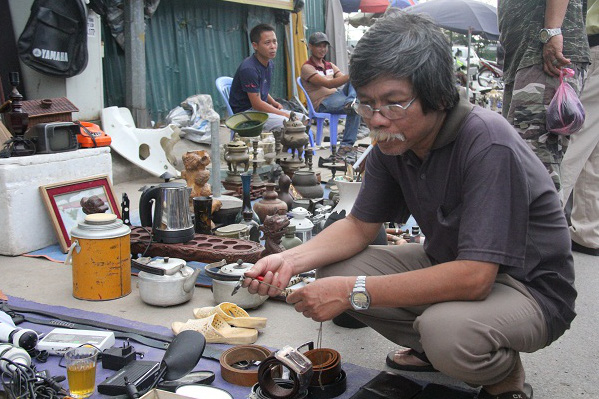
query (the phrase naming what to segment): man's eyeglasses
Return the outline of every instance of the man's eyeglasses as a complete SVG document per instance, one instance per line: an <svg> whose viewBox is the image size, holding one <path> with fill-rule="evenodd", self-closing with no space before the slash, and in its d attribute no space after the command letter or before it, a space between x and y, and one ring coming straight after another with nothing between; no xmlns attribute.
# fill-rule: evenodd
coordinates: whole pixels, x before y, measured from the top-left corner
<svg viewBox="0 0 599 399"><path fill-rule="evenodd" d="M370 105L359 103L356 99L353 103L352 106L356 113L362 117L368 119L373 118L374 112L378 111L381 115L390 120L395 120L401 118L405 115L406 110L409 108L416 98L415 96L404 106L398 103L394 104L389 104L376 109L373 109Z"/></svg>

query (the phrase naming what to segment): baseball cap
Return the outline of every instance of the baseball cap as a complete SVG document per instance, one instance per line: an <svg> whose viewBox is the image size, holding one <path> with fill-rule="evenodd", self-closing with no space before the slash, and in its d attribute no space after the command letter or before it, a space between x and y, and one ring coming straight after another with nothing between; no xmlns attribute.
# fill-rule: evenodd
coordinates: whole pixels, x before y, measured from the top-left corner
<svg viewBox="0 0 599 399"><path fill-rule="evenodd" d="M316 45L320 43L325 42L330 45L328 38L325 33L321 32L316 32L309 36L309 44L314 45Z"/></svg>

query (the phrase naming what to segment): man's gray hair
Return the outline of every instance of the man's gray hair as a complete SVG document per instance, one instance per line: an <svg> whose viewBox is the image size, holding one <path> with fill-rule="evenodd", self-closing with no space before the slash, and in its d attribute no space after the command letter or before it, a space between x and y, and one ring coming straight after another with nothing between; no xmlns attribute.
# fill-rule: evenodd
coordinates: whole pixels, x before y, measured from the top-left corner
<svg viewBox="0 0 599 399"><path fill-rule="evenodd" d="M386 14L373 25L358 42L350 61L350 76L352 85L357 89L381 78L408 79L412 85L414 94L419 100L425 113L431 110L447 110L453 108L459 100L454 69L454 63L449 42L445 34L426 16L415 14L408 14L397 9L389 9Z"/></svg>

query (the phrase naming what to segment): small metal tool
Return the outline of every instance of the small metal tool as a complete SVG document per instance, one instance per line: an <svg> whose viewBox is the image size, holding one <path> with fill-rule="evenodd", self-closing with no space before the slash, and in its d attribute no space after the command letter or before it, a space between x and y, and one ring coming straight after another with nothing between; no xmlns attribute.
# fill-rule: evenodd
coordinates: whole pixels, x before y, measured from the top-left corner
<svg viewBox="0 0 599 399"><path fill-rule="evenodd" d="M233 296L234 295L238 292L242 285L245 278L250 278L248 277L244 275L243 277L242 275L239 281L234 288L231 295ZM266 283L263 281L265 277L261 276L256 277L258 278L252 278L252 280L256 280L260 282L258 283L264 284L270 287L274 288L278 290L283 291L282 289L271 284Z"/></svg>

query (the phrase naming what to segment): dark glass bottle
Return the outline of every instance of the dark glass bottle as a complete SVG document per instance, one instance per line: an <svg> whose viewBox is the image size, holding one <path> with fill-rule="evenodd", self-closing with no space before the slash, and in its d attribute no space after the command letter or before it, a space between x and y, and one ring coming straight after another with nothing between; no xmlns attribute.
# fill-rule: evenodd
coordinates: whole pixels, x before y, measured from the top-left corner
<svg viewBox="0 0 599 399"><path fill-rule="evenodd" d="M250 196L251 180L251 173L247 172L241 174L242 186L243 194L242 219L239 223L245 224L249 226L249 230L250 240L255 242L259 242L259 238L260 234L259 225L254 218L255 214L252 208L251 200Z"/></svg>

